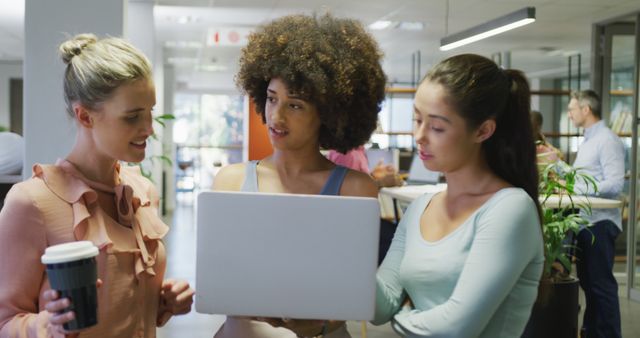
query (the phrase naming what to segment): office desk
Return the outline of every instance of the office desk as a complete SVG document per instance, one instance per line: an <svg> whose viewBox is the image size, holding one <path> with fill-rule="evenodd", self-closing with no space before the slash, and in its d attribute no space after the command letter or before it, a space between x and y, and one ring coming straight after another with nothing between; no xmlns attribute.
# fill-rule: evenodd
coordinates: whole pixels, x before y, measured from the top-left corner
<svg viewBox="0 0 640 338"><path fill-rule="evenodd" d="M386 195L396 200L409 203L418 197L426 193L436 193L445 190L447 185L445 184L428 184L424 185L407 185L399 187L386 187L381 189L380 192L381 195Z"/></svg>
<svg viewBox="0 0 640 338"><path fill-rule="evenodd" d="M6 195L11 188L13 184L17 183L23 180L21 175L0 175L0 210L3 206L4 200Z"/></svg>
<svg viewBox="0 0 640 338"><path fill-rule="evenodd" d="M426 193L435 193L446 189L446 184L438 184L434 185L430 184L424 185L408 185L400 187L394 187L382 188L379 193L379 200L381 204L381 217L387 219L395 219L396 224L400 219L398 202L408 204L418 197Z"/></svg>
<svg viewBox="0 0 640 338"><path fill-rule="evenodd" d="M577 195L579 196L573 196L572 199L574 204L583 204L590 203L592 209L609 209L618 208L622 207L622 201L618 200L601 198L597 197L587 196ZM560 208L572 205L571 204L571 201L568 196L552 195L544 202L544 198L540 197L540 203L545 203L541 206L548 208Z"/></svg>
<svg viewBox="0 0 640 338"><path fill-rule="evenodd" d="M19 182L22 181L22 175L0 175L0 184L14 184Z"/></svg>
<svg viewBox="0 0 640 338"><path fill-rule="evenodd" d="M418 197L426 193L434 193L442 191L446 189L446 184L437 184L435 185L409 185L400 187L384 188L380 189L380 200L391 198L393 205L393 215L397 222L400 218L398 211L398 202L402 202L408 204ZM572 197L574 204L580 204L590 202L592 208L599 209L618 208L622 206L622 202L618 200L600 198L580 195ZM540 203L545 203L541 206L548 208L562 208L570 205L571 201L568 196L552 195L545 201L541 196ZM383 209L389 209L388 207Z"/></svg>

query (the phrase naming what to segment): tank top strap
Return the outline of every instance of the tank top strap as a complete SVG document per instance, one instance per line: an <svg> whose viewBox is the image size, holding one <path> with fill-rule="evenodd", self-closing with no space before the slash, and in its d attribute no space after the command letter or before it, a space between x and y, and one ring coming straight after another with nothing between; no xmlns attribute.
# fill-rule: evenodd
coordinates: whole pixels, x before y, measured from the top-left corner
<svg viewBox="0 0 640 338"><path fill-rule="evenodd" d="M257 170L257 166L260 161L254 160L246 163L245 170L245 178L242 186L240 191L249 192L258 192Z"/></svg>
<svg viewBox="0 0 640 338"><path fill-rule="evenodd" d="M345 177L348 171L348 168L338 165L332 170L332 171L328 179L320 193L320 195L340 195L340 190Z"/></svg>

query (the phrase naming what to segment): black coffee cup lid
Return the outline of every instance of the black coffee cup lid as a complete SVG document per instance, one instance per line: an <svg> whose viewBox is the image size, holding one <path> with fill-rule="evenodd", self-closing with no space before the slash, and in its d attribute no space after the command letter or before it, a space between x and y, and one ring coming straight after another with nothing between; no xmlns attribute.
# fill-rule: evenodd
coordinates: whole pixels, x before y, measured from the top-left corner
<svg viewBox="0 0 640 338"><path fill-rule="evenodd" d="M98 248L90 241L75 241L77 242L72 242L55 245L46 248L44 255L42 255L41 260L43 264L56 264L80 260L97 256L99 252Z"/></svg>

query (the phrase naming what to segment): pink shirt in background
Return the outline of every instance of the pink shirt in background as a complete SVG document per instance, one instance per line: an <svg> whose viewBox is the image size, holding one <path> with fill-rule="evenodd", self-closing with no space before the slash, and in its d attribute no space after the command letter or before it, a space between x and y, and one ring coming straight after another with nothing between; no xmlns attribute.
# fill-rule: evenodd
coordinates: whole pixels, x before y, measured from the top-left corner
<svg viewBox="0 0 640 338"><path fill-rule="evenodd" d="M343 154L334 150L330 150L327 156L328 159L334 163L351 169L363 172L369 174L368 160L363 146L361 146L352 150L351 150L345 154Z"/></svg>

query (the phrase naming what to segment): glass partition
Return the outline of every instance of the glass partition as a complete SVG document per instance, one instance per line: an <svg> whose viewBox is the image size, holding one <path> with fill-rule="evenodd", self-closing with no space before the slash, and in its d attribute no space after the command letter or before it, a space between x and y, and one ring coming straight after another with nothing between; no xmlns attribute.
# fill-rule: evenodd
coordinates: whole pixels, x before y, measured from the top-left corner
<svg viewBox="0 0 640 338"><path fill-rule="evenodd" d="M640 20L640 12L594 25L592 61L594 73L592 77L594 89L602 94L602 112L603 118L624 143L626 148L625 168L626 172L622 199L623 203L622 218L623 233L617 238L614 274L621 288L626 289L629 298L640 301L640 281L638 259L640 252L638 248L640 237L639 221L640 209L640 187L637 183L640 178L640 154L638 139L640 132L638 125L638 79L640 30L637 24Z"/></svg>

